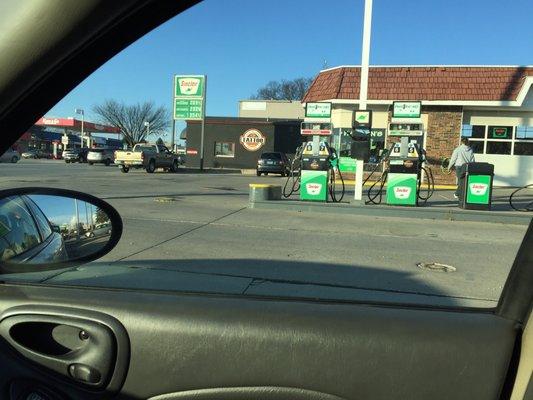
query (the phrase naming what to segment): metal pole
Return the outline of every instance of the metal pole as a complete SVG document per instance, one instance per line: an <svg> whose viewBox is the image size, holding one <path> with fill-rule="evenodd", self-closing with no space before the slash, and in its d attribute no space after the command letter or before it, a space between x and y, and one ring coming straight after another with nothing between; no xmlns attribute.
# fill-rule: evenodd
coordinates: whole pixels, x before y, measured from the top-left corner
<svg viewBox="0 0 533 400"><path fill-rule="evenodd" d="M171 125L171 151L174 152L175 140L175 126L176 122L175 117L175 98L176 92L175 94L176 89L175 84L176 78L177 77L173 76L172 89L172 101L171 120L172 118Z"/></svg>
<svg viewBox="0 0 533 400"><path fill-rule="evenodd" d="M365 0L364 17L363 39L362 46L361 75L360 87L359 106L359 110L366 110L367 105L368 78L370 49L371 29L372 7L372 0Z"/></svg>
<svg viewBox="0 0 533 400"><path fill-rule="evenodd" d="M78 242L80 239L80 230L79 215L78 200L76 199L74 199L75 204L76 216L76 235Z"/></svg>
<svg viewBox="0 0 533 400"><path fill-rule="evenodd" d="M82 112L81 117L81 148L85 147L84 146L83 144L84 138L84 112Z"/></svg>
<svg viewBox="0 0 533 400"><path fill-rule="evenodd" d="M206 111L206 101L207 95L206 97L207 87L207 77L205 74L204 79L204 87L202 111L201 133L200 144L200 171L203 171L204 163L204 143L205 125Z"/></svg>
<svg viewBox="0 0 533 400"><path fill-rule="evenodd" d="M367 105L368 79L370 47L371 29L372 7L372 0L365 0L364 14L363 31L362 54L361 64L359 106L359 110L367 110ZM354 200L362 201L362 192L363 188L362 184L363 176L363 164L362 160L356 160L356 175L354 193Z"/></svg>
<svg viewBox="0 0 533 400"><path fill-rule="evenodd" d="M173 152L175 151L174 146L175 148L175 121L173 118L172 123L171 140L171 151Z"/></svg>

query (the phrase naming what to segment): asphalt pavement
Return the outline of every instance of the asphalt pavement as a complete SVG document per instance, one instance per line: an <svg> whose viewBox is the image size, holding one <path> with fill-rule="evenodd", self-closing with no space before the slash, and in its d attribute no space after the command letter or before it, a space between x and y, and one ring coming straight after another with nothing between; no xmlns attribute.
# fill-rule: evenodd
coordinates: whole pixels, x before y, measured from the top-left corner
<svg viewBox="0 0 533 400"><path fill-rule="evenodd" d="M372 302L389 301L447 306L491 307L495 306L527 226L499 223L428 220L413 218L334 214L248 208L248 184L256 182L282 184L285 180L277 176L259 177L224 172L206 173L182 170L176 174L161 172L150 174L138 169L124 175L114 166L71 164L50 160L23 160L16 164L0 164L0 188L35 186L65 188L86 192L106 200L118 210L124 221L124 234L117 247L101 259L86 265L52 274L40 273L13 275L10 279L30 279L56 284L110 286L119 288L211 292L256 296L273 296ZM449 271L421 269L416 264L436 263L453 266Z"/></svg>

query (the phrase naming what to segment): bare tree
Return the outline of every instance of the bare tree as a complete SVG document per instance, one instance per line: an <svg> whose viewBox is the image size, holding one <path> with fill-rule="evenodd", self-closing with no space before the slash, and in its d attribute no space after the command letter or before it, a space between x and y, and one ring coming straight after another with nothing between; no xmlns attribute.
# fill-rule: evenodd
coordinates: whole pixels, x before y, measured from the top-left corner
<svg viewBox="0 0 533 400"><path fill-rule="evenodd" d="M297 78L292 80L270 81L263 87L259 89L256 94L251 97L252 99L263 100L301 100L312 83L312 78Z"/></svg>
<svg viewBox="0 0 533 400"><path fill-rule="evenodd" d="M106 100L103 104L93 106L93 111L99 118L102 122L120 129L124 137L124 141L130 146L146 140L148 134L153 135L163 134L170 127L170 115L168 110L164 107L156 107L153 102L140 103L133 105L128 105L112 100ZM149 123L147 127L145 121Z"/></svg>

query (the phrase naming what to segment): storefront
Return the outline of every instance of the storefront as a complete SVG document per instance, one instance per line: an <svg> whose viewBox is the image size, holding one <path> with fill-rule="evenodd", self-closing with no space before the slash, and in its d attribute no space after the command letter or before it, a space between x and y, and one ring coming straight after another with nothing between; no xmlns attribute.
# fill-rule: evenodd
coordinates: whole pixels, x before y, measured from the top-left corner
<svg viewBox="0 0 533 400"><path fill-rule="evenodd" d="M204 168L226 168L247 169L256 168L257 162L262 152L282 152L289 155L294 154L295 150L301 143L300 126L301 120L279 120L251 118L207 117L205 124L204 147ZM200 147L201 121L187 121L187 136L186 167L196 168L200 167Z"/></svg>
<svg viewBox="0 0 533 400"><path fill-rule="evenodd" d="M514 67L480 66L472 67L450 66L379 66L369 68L368 109L373 110L372 126L376 137L384 133L383 146L387 147L391 141L390 130L392 102L404 100L422 101L422 112L420 118L425 134L424 141L428 159L435 165L436 181L440 183L454 183L454 177L441 172L439 166L442 159L450 156L453 150L459 143L461 135L469 137L478 161L485 161L495 164L495 184L505 186L519 186L533 183L533 67ZM351 129L354 112L358 107L360 67L343 66L322 71L316 78L304 98L303 103L321 101L332 103L332 124L341 135L343 129Z"/></svg>

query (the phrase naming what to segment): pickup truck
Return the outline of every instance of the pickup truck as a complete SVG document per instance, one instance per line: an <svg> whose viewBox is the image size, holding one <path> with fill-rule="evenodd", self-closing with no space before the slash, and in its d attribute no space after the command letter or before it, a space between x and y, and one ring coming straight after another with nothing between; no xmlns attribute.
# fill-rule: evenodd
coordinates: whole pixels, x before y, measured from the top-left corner
<svg viewBox="0 0 533 400"><path fill-rule="evenodd" d="M136 144L132 150L119 150L115 151L115 164L119 166L121 172L125 173L129 172L130 168L144 168L148 173L152 173L158 168L163 168L170 172L177 172L179 164L179 157L173 153L166 147L162 145L140 144Z"/></svg>

